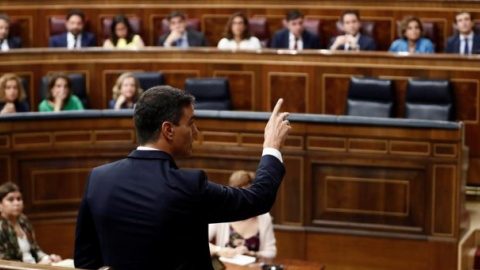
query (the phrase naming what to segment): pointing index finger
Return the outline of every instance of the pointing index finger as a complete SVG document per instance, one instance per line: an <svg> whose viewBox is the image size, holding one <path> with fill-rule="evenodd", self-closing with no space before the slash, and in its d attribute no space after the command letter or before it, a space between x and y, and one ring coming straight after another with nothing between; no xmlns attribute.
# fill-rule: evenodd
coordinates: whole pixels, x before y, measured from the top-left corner
<svg viewBox="0 0 480 270"><path fill-rule="evenodd" d="M283 103L283 98L280 98L277 102L272 112L272 114L270 118L276 117L279 113L281 107Z"/></svg>

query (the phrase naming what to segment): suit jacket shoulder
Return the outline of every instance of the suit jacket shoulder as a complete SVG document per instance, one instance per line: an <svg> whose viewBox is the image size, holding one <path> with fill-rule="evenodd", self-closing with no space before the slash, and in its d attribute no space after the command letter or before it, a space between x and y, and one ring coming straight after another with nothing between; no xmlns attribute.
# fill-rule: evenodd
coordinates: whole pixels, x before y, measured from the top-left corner
<svg viewBox="0 0 480 270"><path fill-rule="evenodd" d="M306 49L319 49L320 47L320 41L319 37L315 34L308 31L309 30L304 30L302 34L303 44L303 48Z"/></svg>
<svg viewBox="0 0 480 270"><path fill-rule="evenodd" d="M193 30L187 30L187 36L188 42L190 47L201 46L208 46L208 43L205 36L204 37L203 33Z"/></svg>
<svg viewBox="0 0 480 270"><path fill-rule="evenodd" d="M449 37L448 36L447 43L445 50L446 53L459 53L459 35L457 34Z"/></svg>
<svg viewBox="0 0 480 270"><path fill-rule="evenodd" d="M62 33L62 34L55 35L50 37L49 43L49 47L66 47L67 45L67 35L66 33Z"/></svg>
<svg viewBox="0 0 480 270"><path fill-rule="evenodd" d="M21 38L20 37L12 36L7 39L7 40L9 48L21 48L23 47Z"/></svg>
<svg viewBox="0 0 480 270"><path fill-rule="evenodd" d="M376 46L377 47L375 40L370 37L365 35L360 35L359 41L360 49L363 50L368 50L372 51L376 50Z"/></svg>
<svg viewBox="0 0 480 270"><path fill-rule="evenodd" d="M288 33L289 33L288 29L280 29L282 30L277 30L274 34L271 45L272 48L288 48Z"/></svg>

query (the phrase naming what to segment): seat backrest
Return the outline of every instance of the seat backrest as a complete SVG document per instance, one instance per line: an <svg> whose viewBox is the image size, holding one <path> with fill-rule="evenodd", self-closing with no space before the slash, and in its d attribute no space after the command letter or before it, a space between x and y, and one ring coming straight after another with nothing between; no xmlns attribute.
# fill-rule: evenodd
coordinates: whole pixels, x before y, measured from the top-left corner
<svg viewBox="0 0 480 270"><path fill-rule="evenodd" d="M418 79L409 79L407 86L405 100L405 118L418 119L453 121L455 118L454 109L454 100L452 86L450 80Z"/></svg>
<svg viewBox="0 0 480 270"><path fill-rule="evenodd" d="M169 22L168 18L163 18L161 22L161 26L160 29L155 29L156 35L156 41L161 36L170 32L169 26ZM201 30L201 24L199 19L195 18L187 18L186 21L186 28L192 30L194 30L200 32Z"/></svg>
<svg viewBox="0 0 480 270"><path fill-rule="evenodd" d="M159 72L140 72L136 73L133 73L133 76L139 81L140 87L141 88L145 91L152 87L162 85L166 84L165 83L164 77L163 73Z"/></svg>
<svg viewBox="0 0 480 270"><path fill-rule="evenodd" d="M72 85L72 93L78 97L81 101L85 109L88 109L89 103L86 86L86 79L85 74L81 73L69 73L67 75L71 81ZM46 98L47 92L49 91L48 84L52 76L43 76L41 80L41 84L39 94L39 99L40 101Z"/></svg>
<svg viewBox="0 0 480 270"><path fill-rule="evenodd" d="M225 78L188 78L185 82L185 90L192 94L196 98L195 109L216 110L232 110L232 104L228 80Z"/></svg>
<svg viewBox="0 0 480 270"><path fill-rule="evenodd" d="M111 28L113 16L109 17L106 17L102 18L102 36L103 40L105 40L109 38L111 33ZM141 18L136 16L127 16L127 18L131 26L134 33L141 36L142 34L141 22Z"/></svg>
<svg viewBox="0 0 480 270"><path fill-rule="evenodd" d="M304 25L305 30L309 31L311 33L317 35L320 39L321 35L321 20L319 19L310 18L306 18L303 23ZM283 24L284 28L287 28L287 22L284 18L283 20Z"/></svg>
<svg viewBox="0 0 480 270"><path fill-rule="evenodd" d="M268 26L268 20L265 18L253 17L255 18L249 18L249 24L251 33L260 40L262 47L265 48L269 46L270 36L270 34Z"/></svg>
<svg viewBox="0 0 480 270"><path fill-rule="evenodd" d="M346 108L346 115L357 116L384 117L394 117L395 103L395 93L393 81L387 79L369 78L351 77L349 87Z"/></svg>
<svg viewBox="0 0 480 270"><path fill-rule="evenodd" d="M28 112L30 109L30 91L29 82L27 78L25 77L19 77L20 79L20 81L25 91L26 96L24 101L21 103L24 103L26 106Z"/></svg>
<svg viewBox="0 0 480 270"><path fill-rule="evenodd" d="M375 30L375 21L366 20L362 20L361 22L361 26L360 33L363 35L368 36L374 39L375 39L375 34L374 36ZM344 33L343 25L341 21L337 21L336 23L337 35L343 35Z"/></svg>
<svg viewBox="0 0 480 270"><path fill-rule="evenodd" d="M66 28L65 24L66 22L66 18L64 17L52 16L53 17L49 17L49 36L51 36L61 34L67 31ZM84 31L90 32L90 22L88 18L85 19Z"/></svg>

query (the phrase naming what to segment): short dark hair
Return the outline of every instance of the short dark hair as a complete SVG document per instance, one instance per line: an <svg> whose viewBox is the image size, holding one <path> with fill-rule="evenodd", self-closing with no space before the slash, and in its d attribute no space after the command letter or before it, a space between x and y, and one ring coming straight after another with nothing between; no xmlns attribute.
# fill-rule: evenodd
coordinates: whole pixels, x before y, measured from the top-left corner
<svg viewBox="0 0 480 270"><path fill-rule="evenodd" d="M224 35L227 39L234 39L234 34L233 36L232 28L233 20L237 17L243 18L242 19L245 27L243 32L242 35L242 39L249 39L251 36L248 18L246 17L244 13L240 12L235 12L237 13L232 14L229 19L227 23Z"/></svg>
<svg viewBox="0 0 480 270"><path fill-rule="evenodd" d="M81 17L82 21L85 21L85 16L83 12L81 10L75 9L76 10L71 10L66 16L66 18L67 22L70 18L71 17L75 15Z"/></svg>
<svg viewBox="0 0 480 270"><path fill-rule="evenodd" d="M9 193L17 191L20 191L19 187L15 184L12 182L6 182L1 185L0 186L0 201L2 201Z"/></svg>
<svg viewBox="0 0 480 270"><path fill-rule="evenodd" d="M455 12L453 20L454 18L454 21L455 25L457 22L457 16L465 13L469 15L471 20L473 21L472 13L466 10L462 10Z"/></svg>
<svg viewBox="0 0 480 270"><path fill-rule="evenodd" d="M9 25L11 21L10 22L10 17L6 14L5 13L1 13L0 16L0 20L5 20Z"/></svg>
<svg viewBox="0 0 480 270"><path fill-rule="evenodd" d="M47 100L53 101L54 99L51 89L53 88L56 82L59 78L66 80L68 89L69 89L69 92L66 98L65 97L65 101L68 101L70 98L72 94L72 83L69 77L65 74L55 74L53 75L52 75L49 81L48 86L46 97ZM65 106L67 102L64 102L64 106Z"/></svg>
<svg viewBox="0 0 480 270"><path fill-rule="evenodd" d="M302 13L297 10L291 10L287 12L286 16L286 20L287 22L293 20L300 18L302 18L305 16Z"/></svg>
<svg viewBox="0 0 480 270"><path fill-rule="evenodd" d="M154 142L158 141L158 137L163 123L169 121L175 125L179 124L180 120L184 113L184 106L193 105L195 101L195 97L185 91L166 85L152 87L144 92L135 105L134 114L133 118L138 140L141 145L150 142Z"/></svg>
<svg viewBox="0 0 480 270"><path fill-rule="evenodd" d="M183 20L187 19L186 18L185 16L182 12L174 11L170 13L168 17L169 22L172 18L179 17Z"/></svg>
<svg viewBox="0 0 480 270"><path fill-rule="evenodd" d="M351 9L343 11L340 17L340 22L342 22L342 24L345 16L345 15L352 14L350 15L354 15L356 16L358 20L360 20L360 16L358 11L356 10Z"/></svg>

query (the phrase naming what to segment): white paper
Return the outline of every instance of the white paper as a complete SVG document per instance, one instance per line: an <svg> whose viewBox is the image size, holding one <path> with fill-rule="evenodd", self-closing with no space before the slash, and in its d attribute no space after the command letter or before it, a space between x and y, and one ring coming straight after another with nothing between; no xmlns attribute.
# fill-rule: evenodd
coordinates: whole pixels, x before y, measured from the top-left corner
<svg viewBox="0 0 480 270"><path fill-rule="evenodd" d="M74 268L74 261L71 259L67 259L60 261L56 263L52 263L52 266L60 266L65 267Z"/></svg>
<svg viewBox="0 0 480 270"><path fill-rule="evenodd" d="M256 261L256 257L249 256L243 255L237 255L233 257L232 258L220 257L219 258L220 261L242 266L247 265Z"/></svg>

